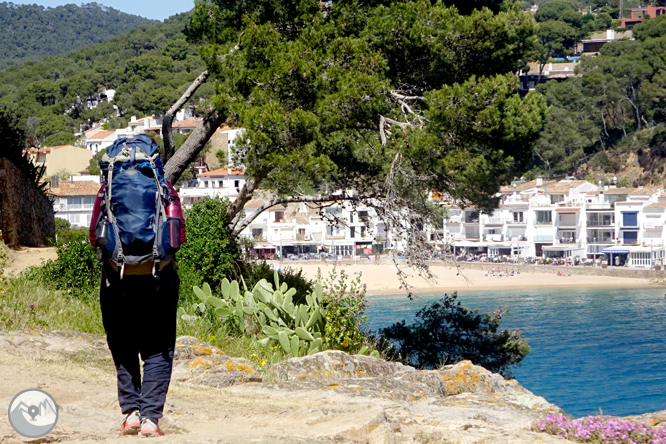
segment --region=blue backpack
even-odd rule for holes
[[[159,156],[159,148],[148,136],[141,135],[131,138],[119,138],[107,150],[100,163],[102,174],[106,179],[102,207],[96,226],[95,233],[100,245],[103,259],[119,272],[121,280],[125,274],[132,275],[151,274],[155,276],[158,270],[173,262],[175,252],[179,246],[171,243],[180,243],[171,240],[169,234],[169,224],[176,224],[175,218],[167,218],[166,208],[170,201],[170,191],[165,178]],[[178,237],[180,229],[180,219],[177,217]]]

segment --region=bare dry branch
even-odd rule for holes
[[[360,200],[360,197],[343,192],[341,193],[336,193],[323,196],[296,196],[276,197],[258,208],[252,215],[248,216],[241,222],[234,226],[233,233],[237,235],[241,233],[253,220],[266,210],[277,205],[292,203],[314,203],[336,201],[334,202]]]
[[[172,132],[172,124],[175,115],[192,96],[196,91],[209,77],[209,73],[206,69],[196,78],[177,102],[173,104],[171,108],[163,115],[162,134],[164,143],[165,155],[165,161],[167,162],[172,157],[175,150]]]

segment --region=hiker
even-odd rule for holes
[[[94,205],[89,235],[91,244],[101,249],[103,268],[100,289],[100,302],[103,322],[108,344],[117,372],[118,399],[123,417],[120,434],[140,434],[147,437],[163,435],[158,424],[162,416],[171,377],[176,334],[176,313],[179,296],[179,280],[173,255],[185,240],[185,227],[180,201],[174,187],[164,179],[157,145],[151,137],[141,135],[131,139],[119,139],[110,147],[100,163],[105,180],[99,191]],[[143,362],[143,380],[139,357]]]

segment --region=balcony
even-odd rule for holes
[[[552,226],[553,224],[552,220],[549,221],[541,220],[534,219],[533,222],[534,225],[545,226]]]
[[[590,244],[611,244],[614,242],[612,237],[587,237],[587,243]]]
[[[479,218],[465,217],[464,222],[466,224],[478,224],[479,222]]]
[[[647,221],[643,222],[642,227],[645,229],[660,229],[662,228],[664,224],[660,221]]]
[[[588,220],[587,223],[587,227],[614,227],[615,225],[614,221],[598,220]]]
[[[92,211],[94,206],[93,204],[61,204],[57,205],[54,205],[54,210],[59,212],[76,211]]]
[[[553,242],[554,238],[555,237],[551,234],[552,235],[535,235],[534,238],[534,242]]]
[[[503,225],[508,219],[504,217],[494,216],[492,217],[483,217],[480,221],[485,225]]]
[[[575,238],[571,238],[561,237],[557,239],[557,243],[560,244],[577,244],[578,242]]]
[[[527,220],[525,219],[509,219],[511,220],[507,220],[507,224],[510,225],[525,225],[527,224]]]

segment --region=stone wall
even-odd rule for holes
[[[666,278],[666,271],[662,270],[653,270],[646,268],[640,268],[618,267],[609,266],[605,268],[589,266],[564,266],[499,263],[459,262],[457,262],[461,267],[469,269],[492,270],[498,267],[502,270],[509,269],[519,269],[523,272],[554,273],[561,271],[573,275],[602,276],[609,276],[631,278],[657,279],[661,280]]]
[[[0,228],[4,242],[11,247],[16,247],[20,245],[33,246],[48,246],[48,239],[55,239],[55,224],[52,204],[49,200],[41,191],[37,190],[21,170],[10,160],[0,157]]]

